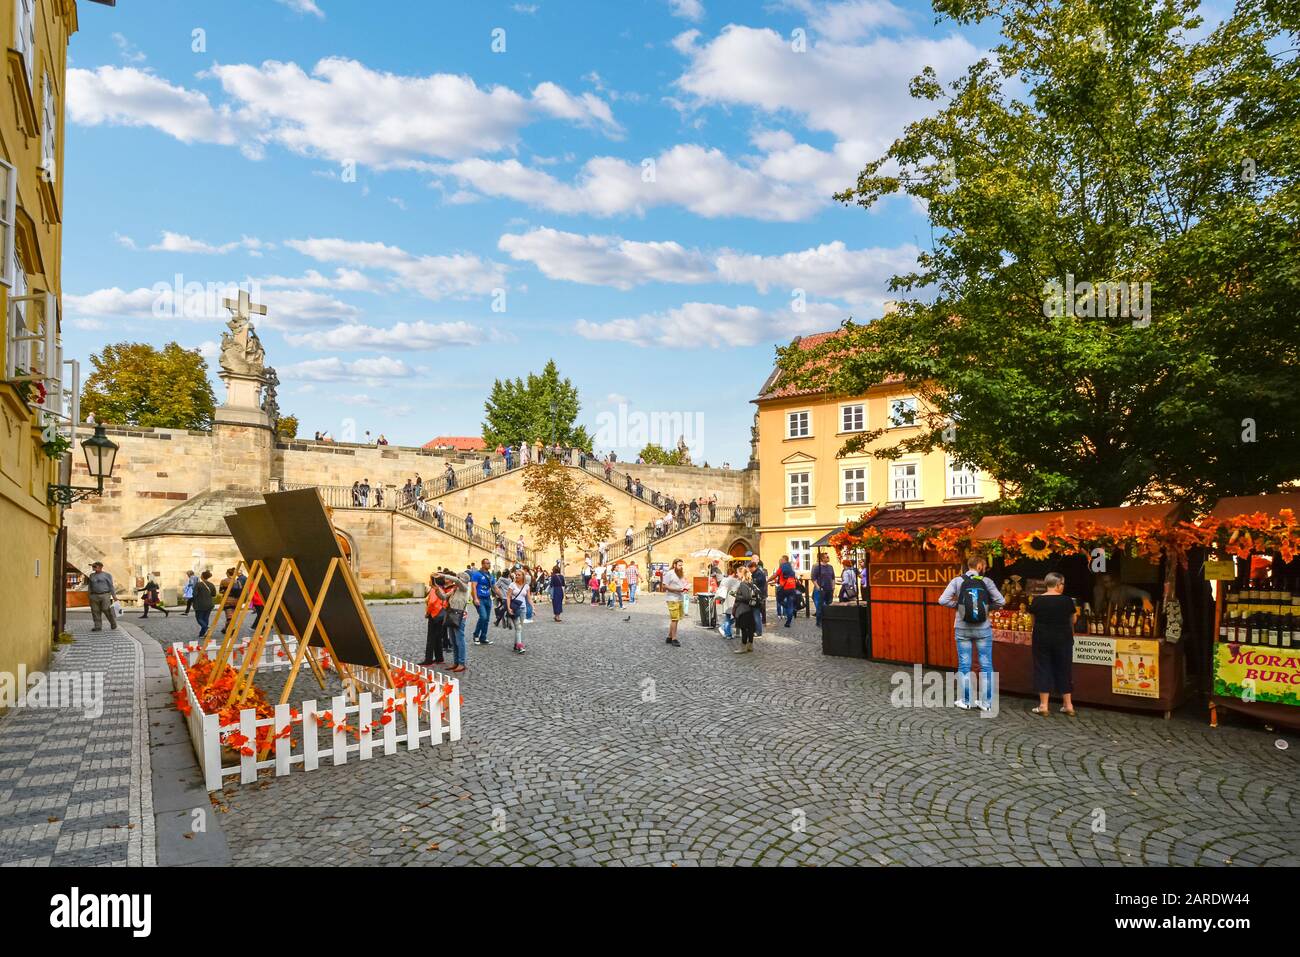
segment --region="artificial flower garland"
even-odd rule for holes
[[[1300,526],[1292,509],[1281,509],[1276,518],[1262,512],[1217,519],[1205,516],[1193,522],[1127,521],[1118,526],[1107,526],[1087,520],[1076,521],[1072,530],[1067,530],[1064,518],[1050,519],[1043,528],[1021,536],[1008,529],[995,539],[975,541],[973,524],[953,528],[881,529],[869,524],[882,510],[875,509],[848,523],[828,541],[842,556],[846,550],[861,549],[877,559],[890,550],[906,548],[931,551],[948,558],[972,552],[1013,561],[1019,558],[1043,559],[1053,555],[1091,554],[1098,547],[1108,554],[1123,553],[1157,562],[1166,553],[1185,567],[1189,550],[1201,546],[1243,558],[1254,552],[1275,551],[1288,563],[1300,552]]]

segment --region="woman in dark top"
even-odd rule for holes
[[[550,576],[550,588],[555,622],[560,622],[564,596],[565,580],[561,572],[560,566],[556,563]]]
[[[1073,599],[1063,594],[1064,576],[1054,572],[1045,576],[1046,592],[1034,598],[1029,609],[1033,619],[1032,640],[1032,654],[1035,690],[1039,693],[1040,704],[1030,712],[1042,716],[1050,715],[1049,698],[1054,691],[1063,697],[1062,713],[1073,718],[1075,714],[1072,698],[1073,623],[1077,612]]]

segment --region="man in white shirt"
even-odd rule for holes
[[[682,559],[678,558],[674,560],[670,568],[664,571],[662,578],[662,586],[667,595],[667,604],[670,620],[670,627],[666,643],[675,647],[681,646],[677,638],[678,623],[685,615],[686,602],[689,596],[690,587],[685,578]]]

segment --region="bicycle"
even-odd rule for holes
[[[564,599],[565,603],[583,604],[587,601],[588,589],[579,581],[566,583],[564,595]]]

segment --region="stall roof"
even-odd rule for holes
[[[1072,530],[1079,521],[1089,521],[1108,526],[1122,525],[1125,521],[1156,521],[1171,522],[1177,519],[1182,508],[1177,502],[1145,505],[1065,511],[985,516],[976,527],[973,535],[976,540],[988,540],[997,538],[1009,530],[1018,535],[1025,535],[1035,531],[1041,531],[1047,523],[1055,519],[1064,519],[1067,529]]]
[[[868,525],[876,528],[915,531],[924,528],[946,528],[961,527],[968,524],[973,510],[973,505],[954,505],[916,508],[896,508],[886,509],[878,513],[868,521],[854,523],[851,530],[855,534]],[[828,546],[831,537],[842,530],[836,529],[814,543],[812,548]]]
[[[1290,492],[1273,494],[1224,498],[1219,500],[1209,514],[1211,518],[1230,518],[1238,515],[1262,512],[1276,518],[1281,509],[1288,508],[1300,514],[1300,492]]]

